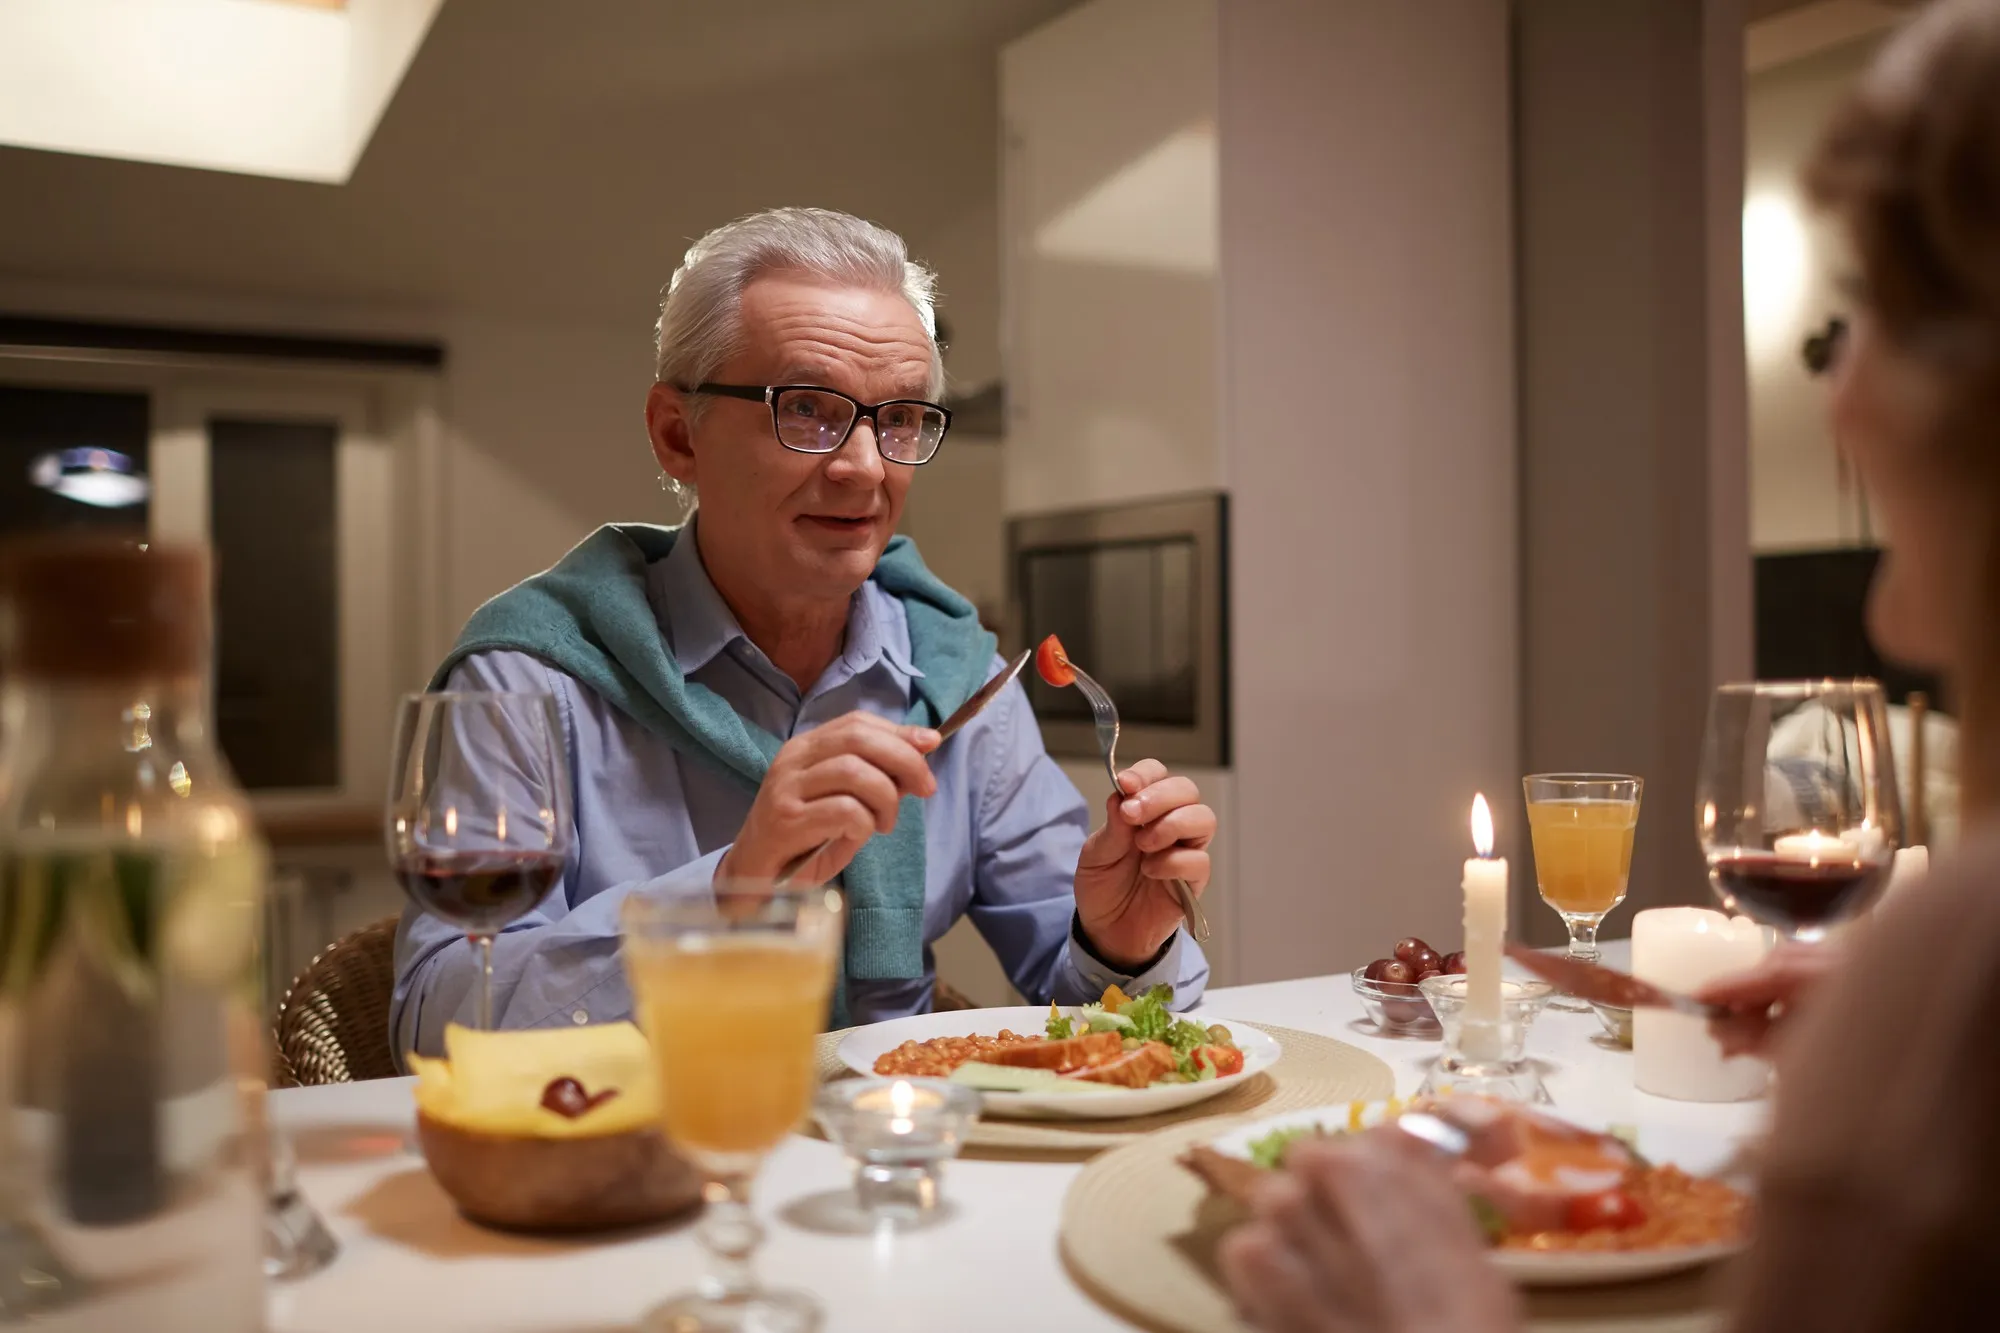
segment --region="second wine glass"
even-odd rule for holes
[[[1644,783],[1638,776],[1611,774],[1540,774],[1523,778],[1538,889],[1545,902],[1560,914],[1569,932],[1569,957],[1595,963],[1601,955],[1595,940],[1604,918],[1624,900],[1627,890]],[[1581,1000],[1559,995],[1551,1007],[1581,1011],[1591,1007]]]
[[[1871,680],[1810,680],[1727,684],[1715,690],[1709,715],[1696,798],[1697,826],[1715,893],[1727,908],[1806,943],[1822,939],[1829,928],[1865,909],[1887,878],[1901,834],[1901,815],[1887,721],[1887,700],[1880,684]]]
[[[561,876],[573,833],[570,782],[554,698],[548,694],[446,692],[407,696],[398,707],[386,817],[388,852],[394,872],[405,893],[423,910],[466,933],[478,961],[476,1026],[492,1029],[492,953],[494,936],[531,911]]]

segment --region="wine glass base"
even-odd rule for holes
[[[696,1292],[682,1294],[646,1312],[639,1324],[640,1333],[815,1333],[822,1327],[822,1310],[816,1299],[806,1293],[793,1290],[760,1288],[739,1297],[715,1297]]]
[[[1550,1009],[1576,1013],[1592,1012],[1592,1006],[1586,1001],[1566,993],[1558,993],[1548,1001],[1546,1007]]]

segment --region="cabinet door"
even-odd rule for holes
[[[1009,402],[1007,480],[1009,512],[1026,513],[1220,488],[1223,482],[1218,436],[1216,51],[1214,0],[1095,0],[1012,44],[1003,53],[1002,261],[1004,350]]]

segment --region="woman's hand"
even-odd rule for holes
[[[1802,944],[1786,942],[1771,951],[1756,966],[1744,972],[1717,979],[1698,989],[1693,997],[1700,1002],[1725,1006],[1730,1016],[1712,1021],[1709,1029],[1727,1055],[1768,1055],[1785,1021],[1844,960],[1844,949],[1833,943]]]
[[[1243,1315],[1266,1333],[1507,1333],[1521,1324],[1513,1286],[1489,1262],[1469,1202],[1454,1184],[1450,1168],[1433,1149],[1399,1130],[1384,1128],[1335,1142],[1298,1142],[1291,1147],[1285,1168],[1259,1187],[1252,1220],[1224,1239],[1220,1258],[1228,1286]]]

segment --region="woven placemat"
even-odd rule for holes
[[[1212,1193],[1174,1160],[1190,1146],[1217,1137],[1221,1125],[1182,1125],[1098,1156],[1085,1165],[1065,1195],[1060,1218],[1060,1247],[1068,1273],[1091,1298],[1123,1317],[1163,1333],[1253,1333],[1238,1317],[1217,1271],[1216,1242],[1243,1217],[1237,1205]],[[1705,1333],[1721,1323],[1713,1273],[1694,1272],[1642,1282],[1598,1287],[1524,1291],[1530,1329],[1569,1333]]]
[[[1138,1140],[1160,1130],[1198,1121],[1212,1126],[1219,1119],[1253,1113],[1261,1115],[1358,1100],[1380,1100],[1394,1094],[1394,1077],[1388,1066],[1376,1056],[1351,1045],[1315,1033],[1258,1024],[1254,1025],[1281,1043],[1282,1052],[1276,1064],[1226,1092],[1173,1111],[1150,1116],[1113,1120],[1037,1121],[982,1118],[967,1139],[967,1154],[996,1156],[1035,1155],[1086,1156]],[[821,1080],[852,1076],[836,1052],[850,1029],[821,1035],[817,1050]]]

